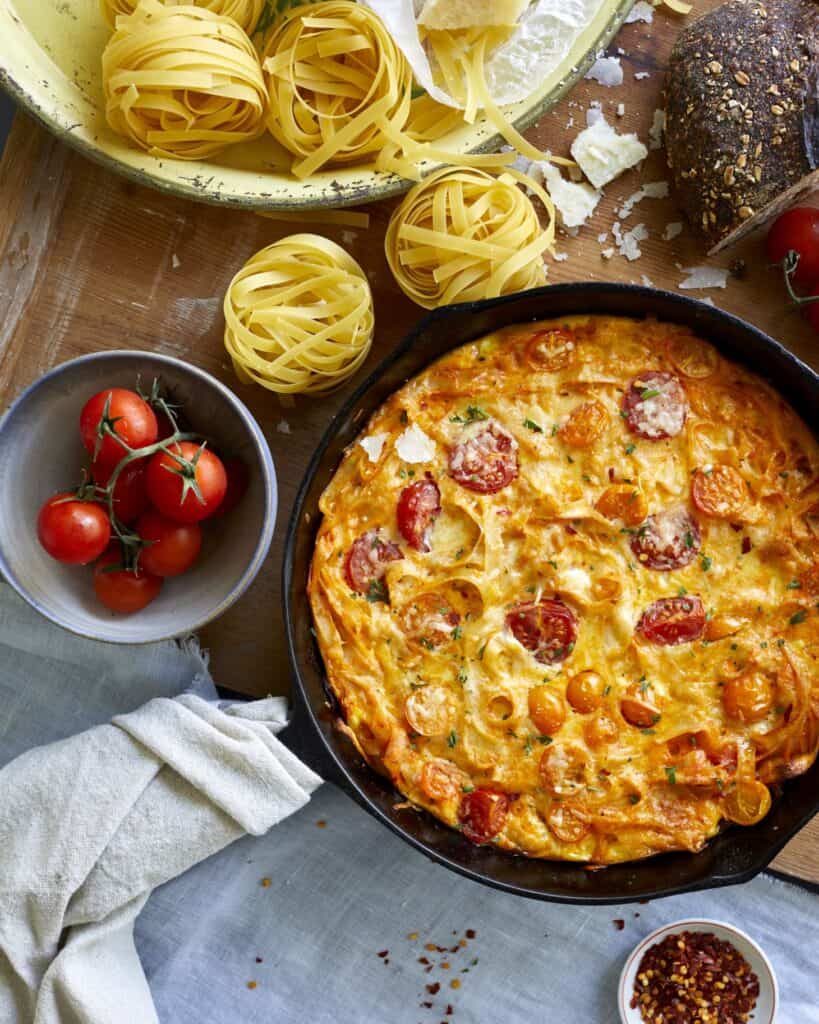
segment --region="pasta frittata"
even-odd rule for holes
[[[762,819],[771,805],[771,787],[810,768],[819,747],[819,448],[809,429],[775,391],[682,326],[612,317],[575,316],[503,329],[444,356],[386,401],[348,452],[324,494],[309,587],[318,643],[350,737],[370,764],[390,777],[402,795],[475,841],[534,857],[604,864],[641,858],[666,850],[699,850],[725,821],[748,825]]]

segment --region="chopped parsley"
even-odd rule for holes
[[[402,425],[406,425],[408,422],[408,415],[406,410],[402,410],[399,418]]]
[[[552,425],[551,434],[552,437],[556,436],[559,431],[559,427],[556,423]]]
[[[603,695],[604,697],[609,695],[611,691],[611,685],[607,684],[604,688],[603,691]]]
[[[462,666],[459,670],[457,677],[459,683],[464,684],[467,682],[468,678],[467,673],[465,667]]]
[[[449,734],[447,741],[447,745],[449,748],[453,748],[457,745],[458,741],[458,737],[456,732],[453,729]]]
[[[451,634],[452,638],[456,640],[461,638],[463,634],[462,626],[458,625],[453,629]]]
[[[537,736],[537,741],[544,745],[552,744],[553,740],[551,736],[544,734]]]
[[[487,420],[489,416],[481,407],[473,405],[469,405],[466,410],[463,416],[456,414],[450,417],[451,422],[466,424]]]
[[[527,737],[524,744],[524,752],[528,755],[532,753],[532,746],[531,737]]]
[[[370,581],[366,594],[366,600],[371,603],[386,602],[389,600],[386,585],[383,579],[374,579]]]
[[[629,794],[629,801],[632,805],[636,805],[640,800],[640,796],[637,794]]]
[[[531,419],[527,418],[523,420],[523,426],[529,430],[533,432],[539,433],[543,433],[543,428]]]
[[[704,572],[709,571],[712,566],[712,559],[708,556],[703,555],[701,561],[701,566]]]
[[[462,788],[462,793],[467,794],[473,792],[475,789],[475,787],[471,785],[462,785],[461,790]]]
[[[487,644],[487,642],[483,642],[485,643],[479,648],[478,655],[478,659],[482,661]]]
[[[807,617],[807,612],[805,609],[801,609],[791,616],[789,620],[789,625],[797,625],[805,621]]]
[[[791,590],[796,590],[801,589],[801,584],[799,580],[793,579],[786,585],[786,589]]]
[[[692,533],[689,529],[684,536],[684,540],[686,547],[690,549],[694,547],[694,538]]]
[[[660,390],[656,388],[644,388],[640,393],[641,401],[645,401],[661,394]]]
[[[676,771],[676,766],[665,766],[665,772],[669,782],[672,785],[676,785],[677,780]]]
[[[624,449],[625,454],[630,455],[636,450],[636,444],[632,443],[627,444]]]

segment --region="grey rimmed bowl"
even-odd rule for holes
[[[78,635],[111,643],[145,644],[193,632],[219,616],[241,596],[260,570],[272,542],[277,510],[277,482],[271,452],[259,426],[244,404],[223,384],[203,370],[172,357],[152,353],[122,350],[86,355],[57,366],[21,393],[0,420],[0,573],[30,605],[54,623]],[[38,509],[51,494],[74,487],[88,461],[79,436],[79,414],[85,402],[96,392],[110,386],[134,388],[138,377],[146,388],[156,376],[173,401],[181,403],[192,429],[204,433],[217,451],[244,459],[250,470],[249,489],[241,502],[225,519],[203,524],[203,547],[196,565],[185,575],[166,581],[158,598],[139,613],[123,617],[104,608],[95,597],[90,567],[67,566],[54,561],[41,547],[35,534]]]

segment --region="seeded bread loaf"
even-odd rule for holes
[[[668,160],[678,200],[694,229],[704,237],[713,252],[721,250],[819,184],[819,0],[731,0],[690,25],[680,36],[671,55],[666,86],[666,139]]]

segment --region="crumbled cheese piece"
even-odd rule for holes
[[[647,156],[648,151],[635,134],[623,135],[619,134],[602,118],[578,135],[571,146],[571,154],[593,185],[599,189],[642,160]]]
[[[574,127],[575,123],[574,117],[572,114],[568,119],[567,123],[566,124],[566,129],[570,129]]]
[[[629,197],[618,211],[618,216],[622,219],[628,218],[633,210],[634,206],[641,202],[646,198],[666,198],[669,194],[669,183],[666,181],[650,182],[642,185],[640,189]]]
[[[615,255],[615,251],[613,247],[610,247],[601,251],[601,257],[607,260],[611,259]]]
[[[375,463],[379,461],[388,435],[387,433],[379,433],[360,439],[359,444],[364,450],[370,462]]]
[[[605,87],[613,87],[621,85],[623,81],[623,71],[618,57],[598,57],[584,78],[594,80]]]
[[[172,269],[177,270],[181,264],[181,263],[176,253],[173,253],[171,259],[172,265]]]
[[[710,297],[704,297],[699,300],[703,303],[709,305],[713,307],[716,305],[713,299],[709,296]]]
[[[641,283],[644,287],[651,288],[655,287],[653,280],[643,273],[641,276]]]
[[[545,163],[542,167],[542,172],[545,183],[563,225],[568,228],[580,227],[594,211],[603,195],[588,184],[575,184],[564,179],[557,167]]]
[[[664,241],[669,241],[679,236],[683,230],[683,226],[682,222],[669,222],[665,228],[662,237]]]
[[[660,109],[655,109],[651,128],[649,130],[649,149],[654,150],[661,149],[663,144],[663,136],[665,131],[666,121],[666,116],[664,110]]]
[[[617,117],[623,117],[625,114],[625,103],[619,103],[616,110]]]
[[[278,433],[287,434],[291,434],[291,429],[289,423],[285,420],[281,419],[278,423],[276,428]]]
[[[638,425],[640,433],[648,438],[675,437],[682,431],[686,416],[686,405],[677,399],[678,384],[672,380],[657,387],[659,393],[638,403],[632,411],[633,420]],[[656,526],[661,542],[658,546],[662,548],[671,544],[676,529],[675,522],[679,518],[672,511],[664,515],[657,516],[655,520]]]
[[[623,235],[619,221],[614,223],[612,230],[618,248],[617,251],[629,261],[635,261],[643,255],[638,243],[647,240],[649,234],[644,224],[639,224]]]
[[[606,231],[601,233],[597,237],[597,241],[601,244],[605,243],[608,237],[608,232]]]
[[[604,120],[604,116],[602,110],[602,105],[600,101],[592,101],[589,108],[586,111],[586,123],[588,128],[599,122]]]
[[[718,288],[726,289],[729,270],[723,268],[704,266],[682,268],[682,272],[689,275],[678,287],[683,290]]]
[[[402,460],[409,463],[424,463],[432,460],[435,453],[435,442],[417,426],[413,424],[402,433],[396,442],[396,451]]]
[[[642,72],[638,72],[633,75],[636,80],[641,80],[646,79],[650,77],[650,72],[644,71]]]
[[[636,22],[643,22],[647,24],[652,24],[653,20],[653,6],[645,0],[637,0],[625,20],[625,24],[630,24]]]
[[[555,252],[553,257],[555,261],[559,262],[563,262],[569,258],[569,254],[565,252]]]

